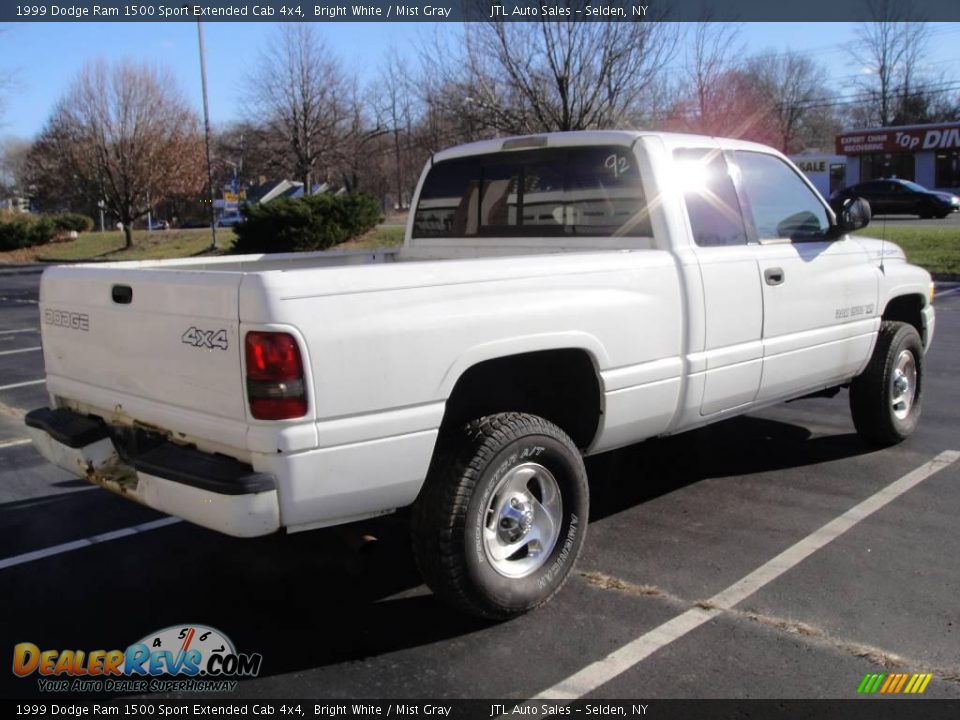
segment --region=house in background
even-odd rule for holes
[[[274,199],[285,196],[289,192],[298,188],[302,188],[302,183],[288,180],[270,180],[247,188],[246,193],[246,202],[249,204],[260,204],[269,202]]]
[[[11,197],[0,199],[0,210],[3,210],[22,213],[27,213],[31,211],[31,206],[30,199],[25,197],[15,196]]]
[[[282,194],[284,198],[302,198],[304,195],[304,190],[303,183],[297,182],[294,187]],[[331,188],[328,183],[323,183],[319,184],[314,184],[313,187],[312,194],[320,194],[330,192]]]
[[[231,219],[231,225],[234,218],[238,218],[240,206],[246,204],[252,205],[268,203],[279,198],[301,199],[304,195],[302,182],[287,180],[265,180],[261,178],[261,183],[242,189],[237,194],[229,188],[224,188],[224,197],[214,200],[214,206],[217,211],[220,220]],[[313,184],[313,194],[330,193],[333,189],[328,183]]]

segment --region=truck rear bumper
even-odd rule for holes
[[[34,446],[47,460],[69,472],[115,493],[155,509],[232,536],[251,537],[275,533],[281,525],[275,478],[271,474],[260,473],[234,459],[165,442],[133,457],[121,458],[107,425],[69,410],[42,408],[28,414],[25,421]]]

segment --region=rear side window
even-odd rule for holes
[[[497,153],[438,162],[429,172],[420,194],[413,224],[413,238],[443,237],[448,238],[526,236],[651,236],[647,207],[635,158],[630,148],[618,146],[591,146]]]
[[[674,150],[675,171],[683,190],[694,241],[699,246],[745,245],[747,241],[745,228],[736,192],[725,158],[718,149],[690,148]]]
[[[792,168],[778,157],[757,152],[737,151],[736,160],[740,170],[742,187],[751,210],[757,233],[759,239],[789,239],[798,241],[822,239],[824,232],[829,229],[829,219],[825,208],[816,195]]]

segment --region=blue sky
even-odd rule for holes
[[[0,136],[32,137],[40,131],[53,106],[86,61],[100,57],[109,60],[127,58],[170,67],[186,96],[200,110],[201,100],[196,24],[191,22],[156,22],[152,23],[15,23],[0,27],[0,72],[15,79],[15,88],[7,94],[5,111],[0,120]],[[255,65],[260,52],[276,29],[272,23],[204,22],[211,116],[214,125],[223,125],[240,117],[244,78]],[[454,36],[462,31],[458,23],[334,23],[315,23],[329,45],[362,82],[376,77],[378,65],[392,47],[413,61],[417,41],[437,33]],[[745,23],[740,26],[740,38],[748,52],[778,52],[788,49],[804,52],[825,62],[840,93],[844,82],[855,70],[843,49],[854,41],[855,25],[822,23]],[[929,58],[940,70],[960,67],[960,27],[956,24],[934,24]]]

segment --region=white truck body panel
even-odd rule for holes
[[[587,353],[600,389],[598,426],[584,453],[600,452],[663,434],[671,434],[768,404],[847,382],[865,367],[889,299],[907,294],[922,299],[926,346],[933,332],[933,312],[927,301],[930,278],[886,244],[885,271],[881,270],[878,243],[850,237],[821,242],[755,241],[736,246],[697,246],[672,152],[679,148],[760,152],[783,159],[778,152],[749,143],[670,134],[601,132],[546,135],[548,147],[617,146],[637,163],[647,199],[650,233],[637,237],[414,237],[414,212],[400,251],[229,257],[50,268],[40,284],[44,355],[52,406],[102,418],[110,425],[140,427],[167,434],[172,442],[234,458],[276,478],[276,490],[225,500],[197,487],[178,495],[176,483],[138,471],[140,485],[127,496],[202,525],[239,535],[319,527],[383,513],[412,503],[422,487],[451,395],[464,374],[484,362],[545,351],[572,350]],[[277,421],[253,419],[247,395],[243,341],[249,331],[280,331],[294,336],[302,355],[308,411],[304,417]],[[505,141],[492,140],[439,153],[427,164],[419,189],[435,163],[501,150]],[[132,287],[133,301],[119,306],[110,295],[116,285]],[[774,286],[764,279],[768,270],[781,270],[785,281]],[[50,447],[47,457],[79,457]],[[85,329],[70,326],[73,316],[85,316]]]

